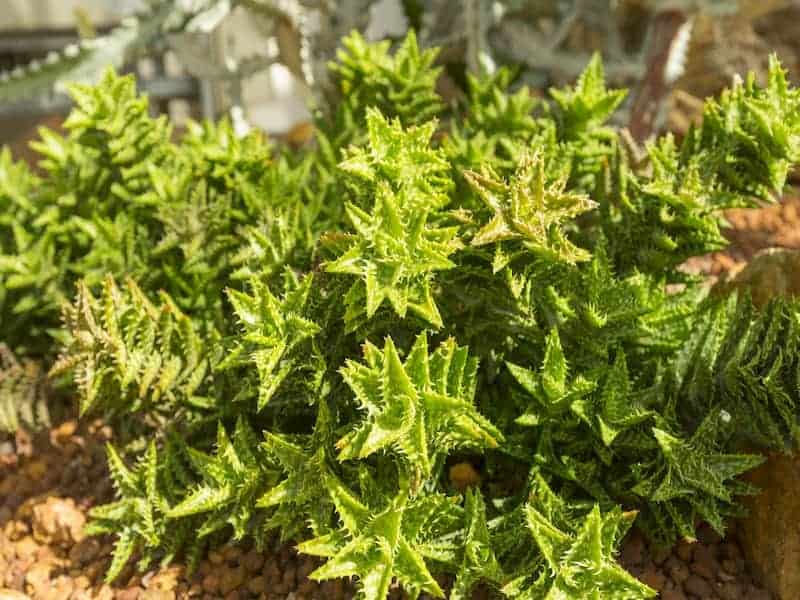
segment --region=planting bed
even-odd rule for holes
[[[773,57],[763,87],[751,75],[703,106],[703,121],[678,144],[668,135],[641,150],[607,123],[626,93],[606,87],[601,57],[595,54],[574,86],[553,90],[539,103],[524,88],[512,93],[510,70],[471,80],[463,100],[448,109],[437,89],[436,49],[421,50],[412,31],[393,53],[353,33],[331,70],[340,94],[316,126],[317,143],[297,154],[272,147],[257,131],[240,138],[231,122],[196,124],[175,142],[165,119],[154,120],[133,79],[107,71],[99,85],[72,87],[76,106],[60,135],[44,130],[33,147],[42,155],[39,175],[0,152],[0,239],[0,427],[17,435],[0,448],[0,598],[364,598],[487,598],[585,600],[770,598],[751,574],[757,571],[782,600],[796,600],[797,585],[779,587],[761,558],[789,545],[788,526],[777,526],[760,553],[737,531],[752,531],[756,516],[720,539],[742,496],[757,490],[737,478],[762,462],[744,447],[779,453],[797,434],[800,301],[782,297],[800,291],[796,200],[768,209],[756,209],[786,187],[788,173],[800,163],[800,93]],[[721,254],[720,211],[736,207],[755,209],[728,213],[732,248]],[[753,295],[723,298],[730,287],[751,287]]]
[[[103,583],[112,547],[110,539],[84,537],[82,530],[89,507],[110,500],[114,493],[108,476],[103,445],[113,434],[101,421],[80,421],[70,419],[32,438],[21,432],[14,441],[0,442],[0,600],[90,598],[133,600],[137,599],[202,598],[336,599],[353,597],[355,587],[343,580],[316,583],[305,577],[320,563],[311,557],[299,556],[290,545],[276,546],[261,553],[249,547],[223,547],[207,556],[191,576],[180,563],[140,574],[130,565],[112,586]],[[652,550],[635,531],[629,535],[620,552],[620,561],[629,571],[660,592],[663,600],[768,600],[771,596],[752,577],[736,540],[734,523],[726,540],[701,526],[696,544],[681,543],[670,552]],[[756,210],[728,211],[730,249],[691,261],[687,268],[716,278],[741,265],[764,247],[800,248],[800,199],[791,196],[778,205]],[[474,597],[489,597],[485,591],[478,591]],[[399,590],[392,590],[392,597],[401,598]]]
[[[31,439],[21,434],[15,442],[3,443],[0,469],[0,600],[49,599],[163,600],[177,598],[333,600],[354,597],[354,588],[344,580],[315,583],[305,576],[320,564],[311,557],[299,556],[290,545],[277,546],[260,553],[251,548],[230,546],[211,552],[191,576],[181,564],[137,574],[131,565],[112,587],[102,581],[110,560],[111,540],[85,537],[81,530],[90,506],[111,500],[113,493],[107,472],[103,446],[111,431],[99,421],[79,424],[71,419]],[[660,592],[664,600],[680,600],[694,598],[726,600],[767,600],[771,597],[754,582],[733,535],[724,541],[707,528],[700,528],[696,544],[679,544],[671,553],[651,550],[636,532],[631,533],[622,548],[620,560],[629,571]],[[489,597],[487,593],[477,592],[474,598]],[[397,589],[391,597],[402,597]]]

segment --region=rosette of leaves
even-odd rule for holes
[[[754,199],[767,200],[782,189],[790,168],[800,160],[800,90],[789,86],[785,73],[776,56],[771,55],[766,86],[760,87],[756,83],[754,74],[750,74],[745,82],[736,77],[731,88],[723,92],[719,100],[709,100],[704,106],[702,125],[689,131],[684,141],[681,154],[681,166],[694,162],[699,161],[712,176],[709,183],[713,186],[713,203],[720,208],[734,206],[754,206]]]
[[[796,341],[800,307],[796,303],[776,298],[760,311],[756,311],[750,300],[733,294],[725,300],[716,299],[704,308],[704,318],[674,358],[668,382],[677,398],[681,399],[681,416],[691,424],[701,421],[707,414],[723,410],[731,421],[729,427],[741,439],[761,447],[784,448],[792,446],[799,437],[797,411],[800,404],[800,395],[795,384],[800,354]]]
[[[556,331],[550,334],[541,370],[538,374],[509,363],[510,372],[534,402],[517,420],[518,425],[532,428],[535,433],[532,461],[541,469],[569,486],[577,487],[598,501],[623,500],[631,492],[649,509],[642,513],[642,523],[654,538],[668,544],[678,535],[691,536],[697,518],[701,518],[722,532],[724,528],[722,516],[731,511],[734,496],[749,491],[747,486],[735,480],[735,476],[760,463],[757,457],[728,454],[723,451],[731,433],[725,422],[711,413],[691,437],[679,433],[671,416],[650,409],[647,390],[638,388],[630,377],[624,355],[619,352],[613,365],[593,375],[590,371],[569,381],[566,361]],[[633,461],[640,465],[630,473],[625,472]]]
[[[204,180],[207,185],[221,191],[233,191],[237,196],[236,205],[253,213],[265,203],[265,198],[260,197],[262,182],[270,176],[269,166],[273,163],[273,152],[264,134],[257,130],[253,130],[244,135],[237,134],[230,120],[223,119],[216,123],[206,121],[202,123],[191,121],[187,124],[187,130],[181,142],[182,159],[192,164],[195,178]],[[275,199],[266,199],[274,203]]]
[[[0,154],[0,321],[2,325],[4,342],[21,354],[37,354],[45,352],[51,344],[47,338],[47,329],[56,325],[59,305],[65,299],[66,271],[62,257],[58,256],[55,235],[45,231],[41,219],[46,216],[40,214],[36,196],[41,182],[24,162],[14,162],[9,149],[3,149]]]
[[[597,194],[603,216],[603,232],[609,241],[610,251],[619,270],[624,274],[634,270],[656,274],[667,274],[671,279],[680,278],[674,269],[688,258],[721,249],[727,244],[720,232],[719,217],[711,203],[708,181],[702,176],[704,169],[696,162],[681,166],[680,152],[671,136],[665,136],[647,147],[647,156],[652,172],[647,178],[638,174],[629,166],[622,150],[618,149],[610,160],[598,187]]]
[[[365,115],[365,108],[373,107],[391,119],[397,118],[405,127],[428,122],[439,114],[444,104],[434,89],[442,68],[433,66],[439,51],[435,48],[420,50],[414,31],[410,30],[393,55],[389,54],[390,40],[369,44],[357,30],[342,40],[342,47],[337,53],[337,61],[330,63],[329,69],[334,76],[336,86],[341,95],[338,110],[347,112],[354,122],[360,121]]]
[[[549,90],[549,94],[553,101],[546,116],[556,124],[556,139],[563,145],[564,159],[569,163],[569,182],[583,189],[592,190],[596,184],[602,166],[612,153],[617,133],[606,124],[609,119],[626,97],[627,91],[606,88],[604,70],[599,53],[595,53],[574,86]]]
[[[367,118],[370,140],[366,148],[354,150],[340,168],[356,181],[356,202],[347,203],[346,212],[355,232],[336,242],[338,257],[326,264],[325,269],[331,273],[353,275],[357,277],[346,297],[347,312],[345,316],[348,330],[353,331],[373,316],[386,300],[398,316],[404,318],[408,311],[435,327],[442,327],[442,321],[434,299],[433,274],[454,266],[448,258],[459,246],[454,227],[439,227],[428,221],[431,215],[446,203],[450,183],[447,177],[447,164],[440,152],[430,149],[429,141],[434,129],[434,124],[403,130],[397,121],[389,122],[376,111],[369,111]],[[372,204],[371,213],[362,208],[368,201]]]
[[[744,514],[735,501],[738,496],[755,494],[757,490],[751,485],[738,479],[739,475],[761,464],[764,456],[727,453],[723,451],[733,435],[730,415],[722,409],[709,412],[691,436],[684,437],[656,426],[651,431],[658,445],[658,454],[649,461],[644,461],[635,470],[638,481],[632,489],[633,493],[647,500],[646,507],[641,516],[640,526],[655,542],[665,546],[671,545],[678,536],[694,540],[695,525],[700,521],[706,522],[724,537],[726,518]]]
[[[333,109],[331,115],[319,115],[317,119],[316,151],[311,155],[310,169],[313,174],[308,183],[307,200],[319,202],[320,212],[340,228],[343,221],[343,198],[346,188],[337,165],[345,158],[345,150],[352,144],[363,144],[368,135],[369,110],[377,110],[391,121],[397,119],[403,127],[426,124],[440,113],[445,106],[436,91],[436,84],[440,71],[433,63],[437,53],[436,49],[419,50],[413,29],[393,54],[389,52],[390,42],[367,43],[358,31],[343,39],[337,62],[330,63],[329,67],[335,75],[336,97],[332,102]]]
[[[77,277],[83,277],[92,288],[100,285],[108,272],[143,280],[154,275],[148,268],[148,258],[158,227],[147,193],[151,187],[150,169],[170,161],[173,154],[170,127],[165,117],[154,119],[149,116],[147,98],[136,94],[133,76],[118,76],[109,68],[98,86],[76,85],[69,89],[76,108],[63,124],[69,135],[62,137],[44,129],[40,131],[41,140],[31,145],[44,157],[40,164],[48,177],[40,196],[41,225],[49,232],[56,232],[56,251],[68,257],[73,275],[68,283],[73,284]],[[69,296],[73,291],[68,287],[64,292]]]
[[[368,109],[366,115],[367,135],[366,144],[349,148],[343,161],[339,165],[339,169],[348,176],[353,188],[353,198],[367,207],[373,193],[381,182],[389,184],[393,190],[415,190],[420,194],[409,197],[417,204],[404,204],[403,209],[408,212],[415,210],[435,211],[444,207],[450,200],[449,196],[452,186],[449,170],[450,166],[443,151],[433,147],[432,138],[437,124],[435,120],[416,126],[404,127],[398,119],[392,119],[373,109]]]
[[[504,176],[509,175],[516,166],[520,156],[534,144],[550,148],[555,146],[555,128],[552,122],[535,118],[534,112],[539,102],[525,85],[512,93],[513,71],[506,67],[502,67],[494,73],[478,76],[467,74],[467,98],[459,108],[464,116],[451,121],[449,135],[443,139],[443,147],[456,168],[458,181],[463,170],[474,170],[488,166]]]
[[[469,487],[464,494],[463,527],[440,538],[424,542],[419,547],[424,557],[438,564],[446,565],[448,570],[456,575],[448,595],[449,600],[465,600],[472,597],[472,592],[476,585],[482,583],[498,588],[502,586],[507,578],[494,550],[494,541],[487,521],[485,501],[480,491]]]
[[[29,358],[19,358],[4,344],[0,344],[0,431],[12,434],[23,427],[29,430],[35,430],[51,424],[50,408],[48,404],[52,402],[55,393],[47,378],[45,370],[40,362]]]
[[[609,513],[602,513],[596,504],[588,514],[573,521],[560,514],[550,516],[539,511],[536,504],[527,504],[524,508],[525,520],[528,530],[543,558],[532,573],[509,582],[502,590],[507,597],[529,600],[544,600],[548,598],[582,598],[594,600],[642,600],[655,597],[657,592],[642,583],[615,562],[614,553],[622,537],[630,526],[632,519],[617,507]]]
[[[429,355],[427,334],[419,335],[403,363],[392,339],[387,337],[382,351],[367,341],[363,350],[366,364],[348,361],[341,371],[342,376],[355,395],[358,404],[366,417],[336,443],[339,461],[366,458],[380,451],[396,453],[403,461],[403,468],[410,478],[412,489],[416,489],[440,467],[447,454],[457,449],[480,449],[497,447],[503,440],[502,434],[478,411],[473,402],[477,361],[468,357],[467,349],[458,347],[452,339],[443,342],[436,351]]]
[[[465,177],[494,215],[490,221],[481,227],[471,240],[473,247],[513,240],[519,240],[528,249],[544,255],[551,260],[561,260],[572,263],[588,260],[590,254],[569,241],[562,227],[563,222],[593,209],[597,205],[585,195],[567,190],[564,177],[548,183],[545,173],[546,167],[544,159],[538,154],[525,156],[509,181],[504,181],[488,168],[479,173],[466,172]],[[497,251],[495,255],[495,270],[502,266]]]
[[[399,582],[407,594],[415,599],[422,591],[440,599],[445,596],[415,545],[429,511],[429,502],[409,497],[407,485],[401,485],[397,495],[388,497],[378,506],[370,506],[361,501],[333,475],[327,475],[325,482],[342,526],[339,530],[301,543],[297,548],[301,553],[328,558],[327,562],[309,575],[311,579],[322,580],[344,577],[358,577],[361,596],[367,600],[384,600],[394,579]]]
[[[324,360],[316,346],[314,338],[320,331],[320,327],[307,317],[308,298],[313,281],[313,275],[307,275],[301,282],[288,270],[285,278],[284,295],[280,300],[274,296],[266,285],[257,279],[251,280],[251,294],[229,289],[228,296],[243,333],[241,338],[218,368],[222,370],[237,366],[251,364],[255,366],[258,377],[258,385],[255,395],[244,384],[236,400],[257,395],[256,410],[261,411],[277,393],[285,403],[295,401],[308,404],[319,390],[325,370]]]
[[[574,86],[561,89],[551,89],[549,93],[554,100],[553,117],[557,124],[559,138],[565,140],[575,140],[604,124],[622,102],[627,94],[626,90],[610,90],[606,88],[603,64],[599,53],[595,53]]]
[[[176,147],[176,164],[151,168],[151,189],[147,196],[155,209],[160,231],[151,262],[155,271],[161,274],[161,282],[184,311],[215,321],[218,327],[227,333],[233,332],[225,312],[223,292],[233,278],[241,282],[253,276],[271,280],[286,267],[305,257],[313,243],[310,213],[300,198],[308,171],[308,165],[292,165],[284,156],[273,159],[270,148],[260,133],[254,132],[238,138],[229,122],[224,121],[215,126],[192,124],[181,145]]]
[[[258,499],[257,507],[274,510],[264,524],[265,531],[278,530],[283,541],[300,538],[307,528],[315,535],[320,535],[329,529],[333,508],[326,484],[326,477],[330,470],[329,457],[333,455],[334,422],[326,399],[319,402],[314,428],[311,434],[292,435],[266,431],[262,449],[278,467],[283,476],[282,480]]]
[[[196,523],[189,519],[173,520],[166,517],[172,503],[181,497],[193,480],[182,460],[179,449],[169,443],[160,457],[155,441],[151,441],[138,463],[132,468],[127,466],[113,446],[106,445],[109,470],[118,498],[110,503],[94,507],[89,512],[90,521],[86,529],[88,535],[112,535],[116,537],[111,563],[108,568],[105,579],[110,583],[118,577],[134,554],[140,553],[139,568],[144,571],[157,557],[163,565],[168,564],[181,553],[186,553],[193,565],[203,548],[202,540],[195,535]]]
[[[540,467],[581,488],[598,500],[605,500],[609,497],[606,467],[618,452],[640,452],[651,448],[652,443],[641,442],[638,435],[624,436],[615,444],[622,432],[642,431],[642,425],[652,421],[656,415],[637,402],[632,392],[624,354],[619,353],[615,362],[604,375],[592,372],[575,376],[572,381],[568,381],[568,367],[557,331],[553,330],[549,335],[541,370],[537,373],[511,363],[507,365],[511,374],[533,401],[515,423],[535,430],[535,444],[532,458]],[[625,447],[638,441],[640,445],[639,449]]]
[[[285,209],[266,210],[262,223],[256,226],[248,225],[238,230],[237,236],[238,248],[230,263],[235,268],[229,277],[233,281],[248,281],[252,278],[258,278],[271,287],[275,286],[287,268],[309,264],[311,252],[316,243],[316,232],[311,229],[314,225],[307,208],[299,202]]]
[[[301,197],[309,170],[309,163],[292,164],[284,157],[272,161],[270,147],[259,133],[237,138],[230,123],[192,125],[180,144],[172,144],[166,119],[149,117],[147,98],[136,96],[133,77],[120,77],[108,70],[99,86],[75,86],[70,90],[77,107],[65,123],[66,137],[44,129],[34,146],[42,156],[43,177],[35,178],[5,153],[0,166],[7,207],[0,261],[6,341],[22,352],[44,353],[56,323],[58,307],[73,294],[75,282],[80,278],[95,293],[109,272],[119,279],[132,276],[144,289],[164,288],[184,311],[214,322],[214,326],[226,331],[222,292],[230,276],[247,258],[240,230],[261,225],[263,230],[282,220],[282,254],[276,259],[286,264],[293,260],[293,251],[306,260],[314,239]],[[37,332],[18,340],[17,329]],[[28,315],[38,317],[26,326]]]
[[[606,240],[601,237],[594,248],[591,260],[576,266],[566,265],[559,269],[542,270],[534,264],[523,269],[519,279],[527,284],[525,290],[547,329],[557,326],[561,342],[565,344],[576,369],[592,368],[607,361],[610,349],[621,348],[635,360],[636,367],[644,373],[654,368],[657,360],[669,356],[679,348],[691,331],[697,305],[703,297],[703,291],[694,288],[667,294],[663,278],[636,272],[622,274],[617,272],[608,253]]]
[[[41,130],[42,140],[32,146],[45,157],[41,164],[50,180],[57,184],[52,192],[56,206],[79,207],[78,213],[86,217],[89,210],[99,211],[105,215],[114,214],[123,206],[132,213],[141,208],[136,202],[149,187],[148,165],[161,163],[169,158],[171,130],[166,117],[150,118],[147,98],[136,94],[135,79],[131,76],[117,76],[113,69],[107,69],[99,86],[77,84],[70,87],[70,95],[76,106],[62,126],[69,132],[66,138],[47,130]]]
[[[241,540],[247,535],[253,536],[260,548],[264,543],[263,529],[260,525],[263,517],[257,507],[257,500],[278,481],[278,472],[271,467],[252,430],[243,418],[238,418],[232,438],[228,435],[222,424],[218,425],[216,446],[212,455],[190,447],[185,448],[191,467],[202,477],[200,483],[191,489],[181,501],[166,511],[166,516],[172,520],[201,515],[195,534],[200,539],[231,528],[234,540]]]
[[[32,178],[21,166],[12,164],[6,152],[0,162],[0,179],[5,185],[2,255],[0,259],[4,340],[22,352],[47,354],[51,330],[57,328],[58,309],[72,295],[75,282],[79,277],[85,277],[91,286],[98,286],[109,271],[119,275],[145,276],[148,270],[144,266],[151,247],[154,222],[151,212],[138,203],[150,184],[149,167],[168,160],[170,131],[165,119],[154,120],[149,117],[147,98],[137,97],[133,77],[118,77],[109,69],[98,86],[72,86],[69,91],[77,106],[64,123],[67,135],[62,137],[46,129],[40,129],[40,139],[31,145],[42,155],[40,178]]]
[[[672,279],[680,279],[673,269],[687,258],[720,249],[726,244],[719,231],[721,209],[741,206],[754,207],[760,202],[773,200],[785,184],[789,166],[796,163],[800,154],[798,91],[789,87],[783,70],[773,56],[771,60],[766,87],[758,87],[751,77],[745,84],[738,80],[719,100],[708,100],[701,125],[689,131],[679,147],[669,135],[649,145],[645,157],[650,166],[649,173],[632,168],[627,158],[618,152],[597,182],[597,197],[604,215],[602,226],[610,243],[615,263],[624,271],[634,269],[656,273],[667,272]]]
[[[157,305],[151,302],[134,281],[128,280],[124,288],[119,288],[110,275],[105,281],[101,294],[96,297],[84,283],[79,283],[75,302],[64,307],[64,321],[70,340],[51,370],[51,375],[71,374],[77,387],[81,415],[99,408],[117,413],[148,412],[173,415],[176,409],[207,405],[214,400],[203,397],[214,351],[208,348],[209,339],[203,339],[196,329],[196,324],[180,311],[166,293],[160,294],[161,303]]]

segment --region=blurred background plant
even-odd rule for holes
[[[30,138],[32,127],[44,118],[52,126],[70,107],[63,88],[67,81],[95,82],[106,64],[137,75],[140,88],[151,96],[153,111],[167,112],[178,127],[188,118],[230,116],[240,133],[254,126],[297,143],[310,139],[312,110],[324,110],[331,92],[326,65],[335,57],[340,39],[356,29],[369,41],[401,39],[409,28],[416,30],[421,47],[442,46],[438,60],[445,68],[438,84],[445,98],[457,98],[467,89],[466,74],[512,65],[516,73],[515,85],[537,90],[573,82],[594,51],[602,51],[610,83],[634,90],[617,118],[617,125],[627,125],[637,141],[664,127],[683,133],[698,116],[702,98],[720,91],[736,72],[763,71],[767,54],[775,50],[792,76],[800,73],[800,54],[792,27],[800,16],[800,4],[795,0],[466,0],[184,0],[10,0],[0,22],[0,137],[6,143]]]

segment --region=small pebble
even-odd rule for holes
[[[691,574],[684,583],[684,589],[690,593],[701,598],[704,598],[713,594],[713,589],[707,580],[695,574]]]

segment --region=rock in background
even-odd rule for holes
[[[778,600],[796,600],[800,595],[800,507],[800,459],[797,455],[772,454],[764,464],[746,475],[746,479],[760,488],[762,492],[757,496],[745,498],[743,502],[749,510],[749,516],[738,525],[738,532],[742,548],[757,576]]]

